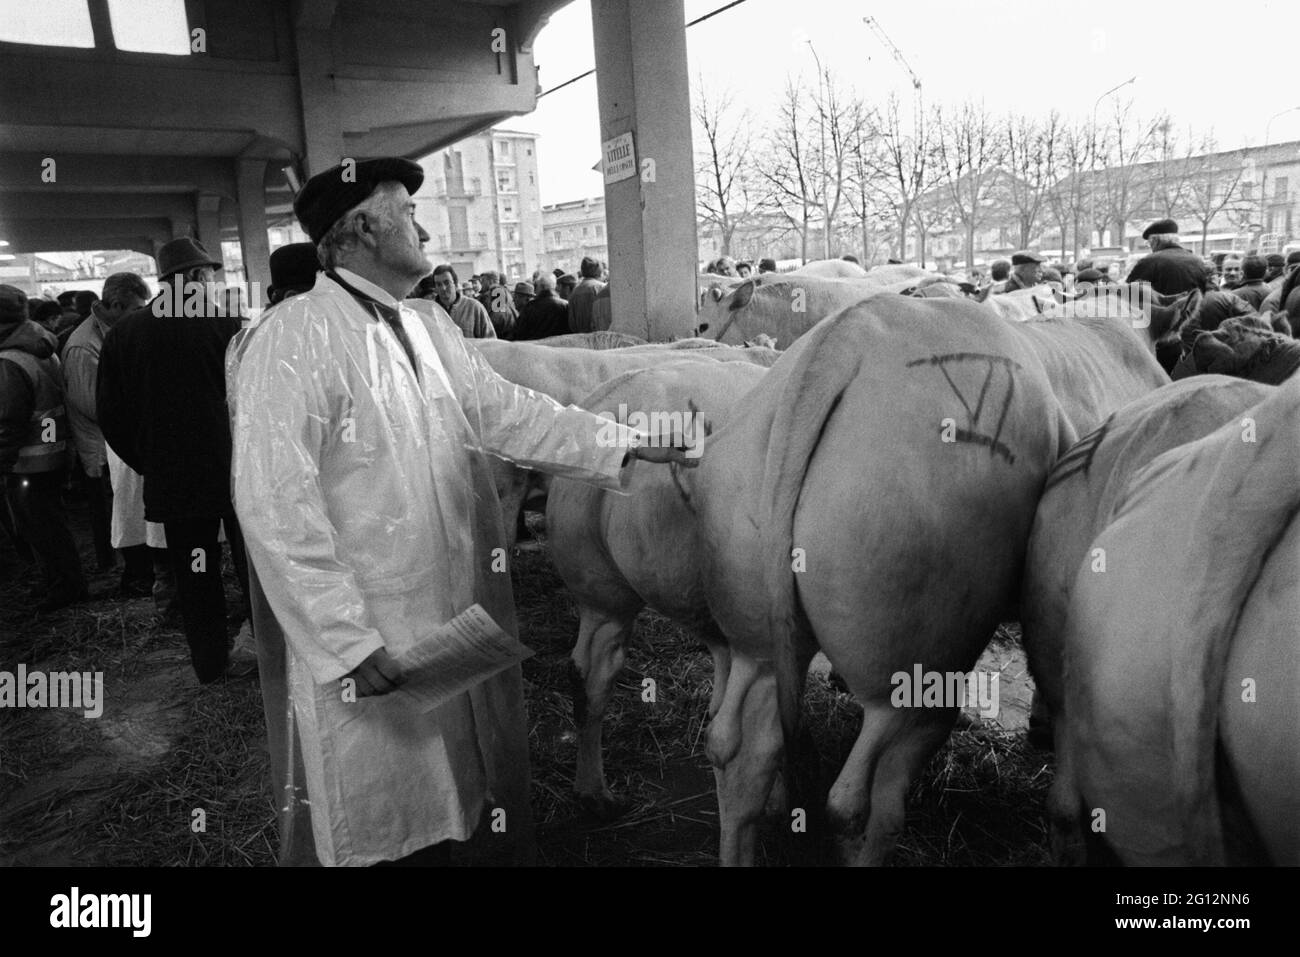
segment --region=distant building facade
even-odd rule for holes
[[[510,281],[527,278],[542,262],[544,254],[538,173],[536,134],[494,128],[418,160],[425,171],[425,182],[415,196],[418,222],[431,234],[425,249],[435,264],[449,262],[462,280],[486,270],[502,271]]]
[[[582,259],[587,256],[607,264],[609,260],[609,251],[605,215],[604,196],[544,206],[542,212],[546,269],[562,268],[576,276]]]

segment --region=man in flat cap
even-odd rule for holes
[[[1127,282],[1148,282],[1155,291],[1164,295],[1177,295],[1193,289],[1206,291],[1208,278],[1205,266],[1200,257],[1180,245],[1177,222],[1165,219],[1153,222],[1142,232],[1150,247],[1151,254],[1138,261],[1127,277]]]
[[[510,383],[495,374],[433,301],[402,299],[433,268],[421,248],[428,236],[415,220],[414,194],[424,178],[419,164],[394,158],[344,164],[310,178],[295,201],[295,211],[314,243],[325,271],[311,292],[280,305],[241,342],[228,365],[235,415],[234,493],[251,560],[257,640],[281,830],[281,860],[302,860],[304,845],[325,865],[365,865],[390,861],[446,863],[450,842],[467,840],[486,817],[516,841],[529,839],[527,735],[520,669],[514,665],[425,712],[395,691],[404,678],[396,659],[440,625],[478,603],[506,632],[517,632],[502,518],[487,454],[612,489],[622,488],[633,460],[687,462],[680,448],[639,446],[639,433],[618,427],[619,448],[605,442],[611,422]]]
[[[1042,264],[1045,260],[1039,255],[1028,250],[1021,250],[1014,253],[1011,258],[1011,273],[999,292],[1008,293],[1023,289],[1031,288],[1040,282],[1042,275]]]
[[[247,595],[247,578],[242,541],[230,498],[231,437],[224,374],[225,348],[241,328],[240,316],[227,314],[214,277],[223,264],[195,240],[185,236],[161,246],[157,259],[162,291],[150,303],[125,315],[107,332],[101,350],[95,402],[104,439],[123,462],[143,477],[144,519],[163,525],[192,664],[201,684],[252,673],[252,655],[230,656],[219,534],[223,527],[241,588]]]

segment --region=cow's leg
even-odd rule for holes
[[[720,632],[706,630],[701,636],[708,649],[714,665],[713,683],[708,710],[710,722],[716,716],[722,704],[731,664],[730,648]]]
[[[1066,745],[1063,720],[1057,714],[1054,731],[1056,762],[1056,769],[1047,802],[1050,831],[1050,846],[1054,863],[1063,866],[1081,866],[1086,863],[1087,852],[1080,819],[1080,797],[1075,785],[1070,748]]]
[[[1027,739],[1030,744],[1040,749],[1046,750],[1053,747],[1053,718],[1044,696],[1040,689],[1035,688],[1029,717]]]
[[[574,674],[572,685],[575,722],[578,728],[578,749],[575,779],[575,790],[584,809],[602,819],[616,817],[624,809],[606,786],[603,767],[602,720],[613,686],[625,663],[625,643],[632,631],[636,610],[618,614],[584,606],[580,610],[579,638],[571,657]]]
[[[775,674],[770,663],[763,663],[733,650],[723,699],[709,729],[707,752],[715,769],[721,830],[720,861],[723,866],[748,866],[754,864],[757,842],[757,822],[762,813],[777,770],[781,754],[782,738],[777,702]]]
[[[904,825],[908,787],[949,734],[956,713],[948,709],[927,710],[894,708],[887,700],[864,703],[863,724],[853,748],[831,790],[828,800],[828,817],[844,863],[867,866],[882,865],[892,851]]]

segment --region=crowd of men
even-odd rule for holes
[[[494,338],[511,341],[529,341],[560,335],[608,330],[612,321],[605,264],[590,257],[583,257],[577,277],[559,267],[549,273],[539,269],[527,280],[518,281],[511,288],[502,274],[492,271],[476,274],[462,281],[452,265],[440,264],[418,284],[413,296],[435,301],[447,312],[466,338]]]

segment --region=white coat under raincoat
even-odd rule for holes
[[[319,275],[314,290],[281,303],[233,342],[227,358],[228,391],[233,405],[233,495],[255,580],[254,611],[273,772],[281,814],[281,863],[309,863],[302,808],[308,800],[315,856],[324,865],[362,865],[401,857],[433,843],[470,837],[486,808],[504,808],[506,832],[530,832],[526,728],[520,668],[514,667],[423,716],[396,693],[344,702],[340,680],[380,646],[396,657],[434,628],[477,602],[510,634],[517,634],[502,518],[486,454],[618,490],[628,479],[623,464],[632,432],[620,429],[618,443],[596,443],[610,422],[501,379],[477,354],[466,350],[460,331],[433,303],[398,303],[376,286],[345,270],[338,276],[363,294],[398,309],[418,365],[418,379],[393,329],[328,275]]]

